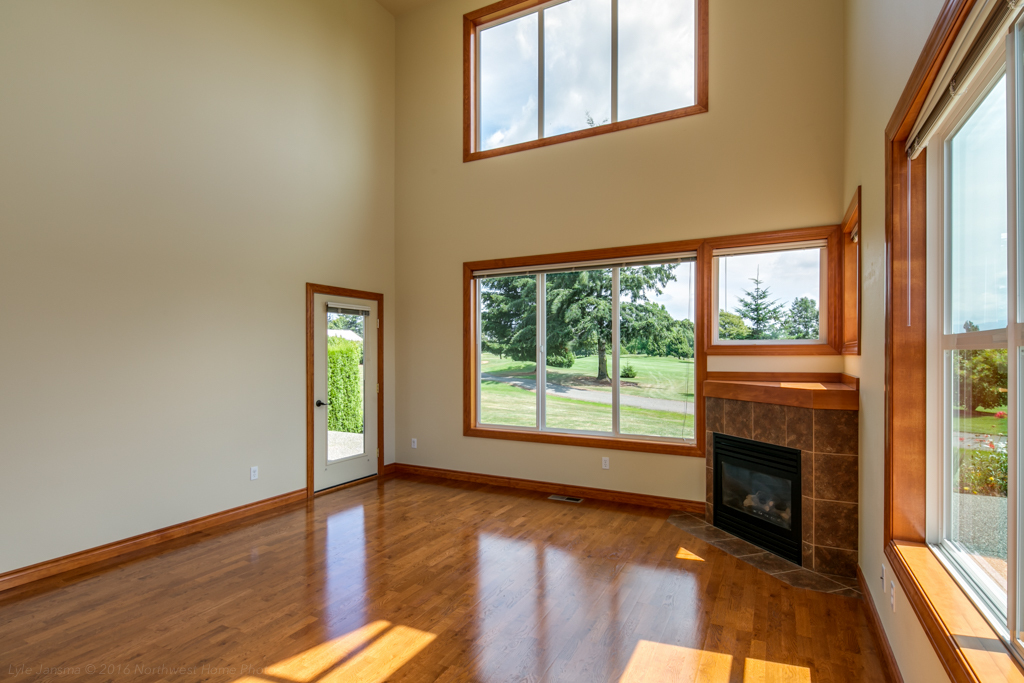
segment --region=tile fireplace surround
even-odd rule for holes
[[[706,440],[706,521],[713,524],[713,436],[715,432],[801,450],[801,478],[803,521],[802,532],[803,566],[822,574],[856,577],[858,538],[859,461],[858,452],[858,411],[816,407],[804,407],[768,402],[711,396],[715,391],[707,391],[705,400]],[[770,392],[756,391],[751,394],[762,400],[771,400]],[[734,385],[728,394],[743,396]]]

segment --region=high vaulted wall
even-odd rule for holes
[[[708,113],[470,163],[462,163],[462,14],[487,4],[487,0],[437,0],[398,17],[398,62],[396,269],[399,298],[397,458],[399,462],[703,501],[705,480],[703,459],[463,437],[462,433],[462,262],[467,261],[839,223],[843,214],[843,2],[839,0],[711,1],[710,6],[710,109]],[[714,369],[745,367],[841,371],[842,360],[832,357],[788,362],[772,359],[715,359]],[[611,457],[610,470],[601,470],[601,456]]]
[[[304,487],[305,483],[305,285],[306,281],[383,292],[389,306],[385,329],[394,329],[394,17],[372,0],[4,0],[0,10],[0,410],[0,573]],[[386,356],[387,455],[393,454],[394,335],[390,335]],[[251,465],[259,465],[259,480],[248,480]]]
[[[884,415],[884,343],[885,129],[943,3],[939,0],[848,0],[846,11],[846,113],[844,195],[849,201],[858,186],[862,186],[862,337],[862,356],[846,358],[848,372],[861,378],[860,468],[860,565],[906,683],[943,681],[948,679],[930,643],[897,581],[895,611],[891,608],[888,587],[894,577],[887,564],[884,584],[880,577],[883,563]]]

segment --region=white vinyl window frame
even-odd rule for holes
[[[800,242],[782,243],[768,245],[715,249],[712,253],[712,306],[710,323],[712,336],[712,343],[717,346],[762,346],[785,345],[828,345],[829,291],[828,283],[829,265],[827,239]],[[818,303],[819,323],[819,336],[815,339],[770,339],[748,340],[722,339],[719,335],[720,298],[722,270],[722,258],[730,256],[776,252],[804,250],[819,249],[819,299]]]
[[[928,454],[926,509],[926,537],[936,555],[1019,660],[1024,661],[1021,592],[1021,530],[1018,518],[1020,484],[1018,426],[1021,419],[1019,393],[1024,382],[1018,360],[1024,344],[1024,327],[1018,302],[1024,303],[1020,293],[1023,282],[1018,279],[1019,264],[1024,262],[1022,232],[1024,224],[1017,208],[1024,189],[1019,183],[1022,158],[1017,140],[1021,140],[1021,51],[1024,19],[1007,33],[1003,31],[965,83],[959,85],[957,97],[921,147],[927,151],[927,214],[928,372],[926,449]],[[950,328],[952,252],[949,245],[951,233],[950,146],[954,137],[1005,73],[1006,79],[1007,129],[1007,327],[975,332],[956,332]],[[969,553],[951,538],[953,505],[950,499],[953,488],[953,406],[948,402],[953,388],[953,351],[1007,348],[1007,416],[1008,493],[1007,498],[1007,593],[978,568]]]
[[[516,426],[480,421],[482,402],[482,355],[483,351],[482,316],[482,286],[473,287],[475,375],[474,380],[474,396],[477,427],[496,428],[500,430],[604,437],[694,445],[697,441],[696,432],[693,439],[623,433],[620,428],[620,397],[621,393],[620,362],[620,268],[633,266],[691,262],[697,269],[697,251],[637,258],[633,260],[621,260],[579,262],[524,269],[511,268],[475,272],[473,276],[478,283],[481,279],[521,275],[531,275],[537,278],[536,293],[536,421],[533,427]],[[612,379],[612,430],[608,432],[549,427],[546,423],[547,372],[546,367],[546,312],[547,308],[546,273],[610,269],[612,273],[611,346],[609,371]],[[696,429],[696,403],[690,414]]]

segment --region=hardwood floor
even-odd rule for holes
[[[314,499],[310,504],[221,531],[180,539],[136,559],[0,594],[0,672],[12,681],[237,681],[241,683],[315,683],[341,681],[607,681],[650,682],[885,681],[882,665],[859,600],[791,587],[666,522],[671,511],[589,501],[579,504],[548,501],[545,494],[414,476],[363,484]]]

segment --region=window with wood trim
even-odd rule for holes
[[[707,0],[563,0],[512,2],[506,0],[467,14],[464,19],[464,128],[464,160],[468,161],[609,132],[707,111]]]
[[[844,333],[843,290],[845,280],[841,225],[712,239],[707,241],[706,262],[708,323],[706,346],[708,354],[757,355],[812,355],[841,353]]]

